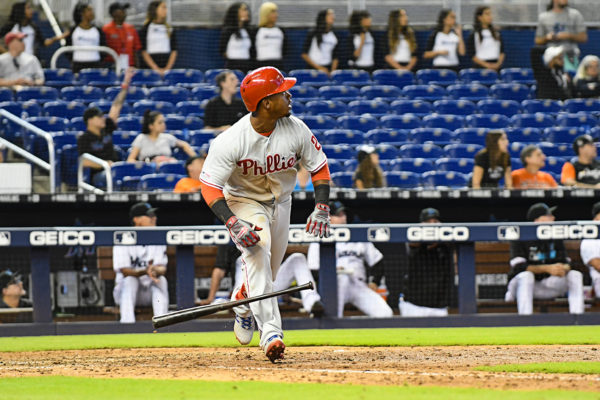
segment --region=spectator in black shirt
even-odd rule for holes
[[[142,47],[142,56],[145,68],[149,68],[157,72],[162,75],[167,71],[172,69],[176,61],[178,53],[177,48],[176,35],[173,29],[167,22],[167,6],[165,1],[156,0],[149,3],[145,22],[140,32],[140,39]]]
[[[380,188],[386,186],[386,180],[382,170],[379,164],[379,156],[374,146],[367,145],[363,145],[358,148],[357,160],[358,158],[358,165],[353,177],[354,186],[358,189]]]
[[[333,9],[327,9],[319,12],[316,21],[316,28],[308,33],[303,46],[302,55],[303,60],[314,69],[327,73],[328,75],[337,69],[339,64],[338,55],[338,41],[337,37],[333,31],[333,25],[335,21],[335,14]]]
[[[600,80],[599,69],[600,59],[594,55],[586,55],[581,61],[574,79],[574,84],[575,96],[579,98],[587,98],[600,97]]]
[[[597,158],[597,149],[594,143],[594,139],[589,135],[583,135],[576,138],[573,144],[573,149],[577,157],[569,161],[564,163],[561,173],[561,183],[566,186],[572,186],[588,188],[600,188],[600,162]]]
[[[0,308],[18,308],[31,307],[30,303],[22,299],[22,298],[26,293],[23,286],[20,275],[10,270],[5,270],[0,273],[0,287],[1,293],[0,304]]]
[[[503,42],[500,33],[492,23],[492,15],[491,8],[487,6],[481,6],[476,9],[474,16],[474,29],[467,41],[467,53],[471,56],[473,63],[476,68],[481,68],[492,69],[498,71],[501,67],[505,58]]]
[[[472,188],[476,189],[485,188],[497,188],[500,180],[504,177],[505,188],[512,189],[511,160],[508,151],[508,139],[506,133],[502,131],[489,131],[486,136],[486,147],[478,152],[474,158],[475,163],[473,171],[472,184]]]
[[[231,5],[228,9],[225,16],[220,39],[219,52],[225,60],[225,68],[230,69],[238,69],[245,73],[254,68],[253,60],[255,55],[254,39],[249,27],[250,19],[250,12],[247,3],[238,2]]]
[[[531,64],[534,75],[537,82],[537,97],[541,99],[551,99],[564,100],[571,97],[572,90],[570,77],[564,70],[564,65],[563,48],[559,46],[545,48],[536,46],[531,49]]]
[[[112,133],[117,127],[116,122],[122,108],[133,73],[133,68],[126,71],[122,85],[122,89],[113,102],[107,117],[105,117],[102,111],[96,107],[90,107],[84,113],[83,117],[86,124],[86,130],[77,140],[78,151],[79,155],[87,153],[106,161],[110,164],[115,161],[121,160],[113,146]],[[83,160],[84,167],[92,168],[92,182],[94,186],[104,187],[106,184],[106,177],[105,172],[101,165],[95,163],[89,160]]]
[[[236,75],[231,71],[222,71],[215,79],[221,93],[208,101],[205,108],[204,122],[206,129],[212,129],[216,132],[220,132],[228,128],[236,122],[248,112],[244,104],[241,99],[237,97],[239,81]]]

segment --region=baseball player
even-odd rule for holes
[[[580,253],[582,260],[589,268],[592,285],[596,298],[600,298],[600,239],[585,239],[581,241],[580,249]],[[600,221],[600,202],[598,202],[593,205],[592,212],[592,217],[594,221]]]
[[[343,317],[344,305],[349,302],[354,305],[365,314],[372,317],[391,317],[394,313],[382,297],[367,285],[367,276],[365,265],[372,268],[383,259],[382,253],[371,243],[354,243],[335,243],[338,292],[338,318]],[[329,204],[332,225],[347,223],[346,209],[341,202],[336,201]],[[308,250],[307,261],[310,269],[320,269],[320,245],[316,243],[311,243]]]
[[[137,245],[133,246],[113,246],[113,268],[116,273],[115,287],[113,293],[115,303],[120,306],[120,323],[135,323],[135,318],[134,310],[136,305],[145,306],[152,305],[154,317],[168,313],[169,299],[167,281],[165,277],[167,262],[166,245]],[[131,207],[129,215],[133,226],[156,226],[156,209],[147,203],[137,203]]]
[[[280,71],[273,67],[263,67],[251,72],[243,79],[240,89],[242,98],[249,113],[213,140],[200,176],[202,195],[216,216],[226,225],[233,241],[242,253],[243,284],[235,289],[232,295],[234,299],[259,295],[273,291],[273,283],[287,246],[292,192],[296,181],[296,170],[293,166],[299,161],[310,172],[313,183],[316,207],[307,220],[306,233],[320,237],[328,237],[330,223],[328,202],[330,176],[326,157],[320,144],[307,126],[299,119],[290,115],[292,106],[291,95],[288,91],[296,82],[296,78],[284,78]],[[250,344],[254,329],[254,317],[260,333],[260,345],[269,360],[273,362],[282,358],[285,348],[277,299],[272,298],[234,309],[236,314],[234,329],[237,340],[242,344]]]
[[[581,272],[571,269],[563,240],[539,240],[535,241],[517,241],[511,242],[511,248],[509,281],[505,301],[517,301],[518,314],[528,315],[533,313],[533,299],[551,299],[568,293],[569,311],[573,314],[581,314],[584,310],[583,283],[583,276]],[[527,213],[527,220],[541,224],[554,222],[555,218],[553,212],[557,207],[550,207],[543,203],[536,203],[530,207]]]

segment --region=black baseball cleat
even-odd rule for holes
[[[321,301],[318,301],[313,304],[313,305],[310,312],[314,318],[321,318],[324,314],[325,310],[323,305]]]

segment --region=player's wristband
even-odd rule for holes
[[[328,184],[322,184],[314,186],[314,191],[315,203],[317,204],[321,203],[323,204],[327,204],[329,200],[330,189],[330,185]]]
[[[225,200],[218,200],[212,205],[211,209],[216,216],[225,224],[226,224],[229,219],[234,216],[234,214],[228,206]]]

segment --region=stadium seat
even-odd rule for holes
[[[528,127],[541,129],[554,126],[555,122],[554,118],[546,114],[542,113],[537,113],[535,114],[522,114],[516,115],[511,118],[511,122],[514,127],[519,127],[524,128]]]
[[[338,159],[331,159],[335,162],[343,164],[344,170],[344,171],[349,172],[355,172],[358,166],[358,162],[357,158],[353,158],[351,159],[344,160]],[[330,159],[328,159],[328,163],[329,161]]]
[[[530,144],[531,143],[515,142],[510,142],[508,148],[511,158],[519,158],[521,152],[524,147]]]
[[[562,111],[562,105],[560,101],[556,100],[548,100],[550,99],[542,100],[533,99],[531,100],[523,100],[521,103],[524,112],[529,113],[535,113],[539,112],[548,113],[557,113]]]
[[[453,99],[460,100],[467,100],[475,102],[489,98],[489,91],[487,87],[483,85],[476,83],[472,83],[468,84],[458,84],[452,85],[447,88],[448,96]]]
[[[305,101],[316,100],[320,97],[317,89],[311,86],[303,85],[296,85],[289,89],[289,93],[291,94],[293,99],[299,99]]]
[[[416,77],[418,84],[433,84],[441,86],[447,86],[456,83],[458,77],[456,72],[452,70],[446,69],[421,69],[416,72]]]
[[[454,115],[448,114],[432,114],[434,115],[425,116],[422,121],[425,127],[434,128],[444,128],[452,130],[455,130],[463,127],[465,123],[465,117],[461,116]]]
[[[392,102],[390,106],[390,112],[400,115],[409,114],[413,114],[420,117],[428,115],[433,112],[432,104],[430,102],[421,100],[397,100]]]
[[[100,88],[93,86],[69,86],[61,89],[61,98],[66,101],[76,101],[86,103],[102,100],[104,96],[103,92]]]
[[[305,116],[302,118],[305,124],[312,130],[321,130],[334,129],[338,127],[334,118],[327,116],[320,116],[316,115],[314,116]]]
[[[588,130],[587,129],[587,134],[591,135],[592,137],[596,139],[597,142],[600,141],[600,127],[597,126]]]
[[[190,145],[196,147],[205,145],[209,143],[215,136],[213,130],[197,130],[189,132],[189,141]]]
[[[181,114],[186,116],[190,116],[203,117],[204,115],[204,111],[205,103],[198,101],[193,100],[191,101],[185,101],[179,102],[175,105],[177,112]]]
[[[0,102],[5,102],[12,101],[13,99],[13,93],[11,89],[9,88],[0,88]]]
[[[505,68],[500,71],[500,76],[501,80],[507,83],[519,83],[527,85],[532,85],[536,83],[533,73],[533,70],[530,68]]]
[[[61,181],[66,184],[72,186],[77,186],[77,168],[73,167],[78,165],[78,159],[79,155],[77,145],[67,145],[62,148],[60,155],[60,173]]]
[[[571,143],[555,143],[543,142],[538,144],[540,148],[546,156],[557,157],[569,159],[574,156],[573,148]]]
[[[162,79],[161,75],[157,72],[151,69],[141,69],[136,71],[136,73],[132,76],[131,83],[132,85],[149,86],[157,86],[162,83]]]
[[[435,165],[438,171],[452,171],[459,172],[464,174],[468,174],[473,172],[474,162],[474,158],[442,158],[435,161]]]
[[[197,117],[191,116],[187,117],[178,115],[169,115],[165,117],[165,121],[167,129],[171,131],[194,130],[204,129],[204,124],[203,120]]]
[[[323,145],[322,147],[325,155],[329,158],[340,160],[348,160],[354,158],[356,155],[356,153],[352,147],[347,145]]]
[[[332,129],[324,131],[324,133],[319,139],[322,144],[329,144],[333,145],[338,144],[343,144],[354,145],[363,144],[365,141],[365,134],[361,131],[345,129]]]
[[[499,114],[511,117],[521,112],[521,104],[513,100],[486,99],[488,100],[482,100],[477,103],[477,107],[480,113],[485,114]]]
[[[413,73],[409,71],[395,70],[375,70],[372,75],[373,82],[379,85],[392,85],[402,89],[406,86],[414,84],[414,77]]]
[[[176,162],[165,162],[158,165],[157,169],[157,173],[183,175],[188,175],[184,165],[184,162],[180,161]]]
[[[530,91],[528,87],[522,84],[514,83],[515,84],[505,83],[492,85],[491,90],[491,95],[496,98],[500,99],[509,100],[513,100],[521,102],[529,98],[530,96]]]
[[[28,122],[37,127],[47,132],[63,132],[69,129],[70,123],[68,119],[57,117],[50,116],[48,117],[32,117],[27,119],[27,123]]]
[[[117,125],[118,129],[123,130],[141,132],[141,118],[138,116],[129,116],[127,117],[119,117],[117,121]]]
[[[208,84],[212,85],[216,85],[216,77],[222,72],[227,71],[231,71],[227,69],[209,69],[204,72],[204,81]],[[245,76],[245,72],[243,72],[239,70],[232,70],[237,77],[240,82],[242,81]]]
[[[419,187],[421,183],[420,174],[418,173],[406,171],[402,171],[396,172],[393,171],[384,173],[388,187],[394,187],[402,189],[414,189]]]
[[[579,112],[574,114],[571,113],[567,114],[561,114],[557,117],[556,122],[558,126],[569,127],[579,127],[589,129],[598,125],[598,120],[590,113]]]
[[[126,100],[131,103],[142,100],[147,100],[148,96],[147,95],[147,91],[145,88],[133,86],[130,86],[127,91]],[[121,91],[121,87],[117,86],[118,87],[110,87],[105,90],[104,96],[106,100],[112,102]]]
[[[476,106],[473,102],[465,100],[438,100],[433,103],[433,108],[437,113],[442,114],[449,114],[465,116],[470,115],[476,113]]]
[[[342,69],[340,70],[336,70],[331,73],[331,79],[335,84],[346,85],[366,85],[371,84],[370,74],[366,71],[358,69]]]
[[[200,84],[203,82],[204,78],[202,71],[195,69],[171,69],[166,72],[164,76],[165,83],[169,85],[180,85],[184,86]]]
[[[422,126],[422,122],[420,118],[412,114],[406,114],[402,115],[390,115],[382,117],[380,120],[382,128],[395,129],[412,129],[417,128]]]
[[[332,159],[328,160],[328,167],[331,175],[332,174],[340,172],[347,172],[346,168],[343,162],[338,161],[338,160],[337,160]]]
[[[365,137],[365,141],[374,144],[393,144],[391,145],[406,144],[409,140],[409,130],[399,129],[382,128],[380,129],[373,129],[368,131]]]
[[[291,70],[288,75],[297,79],[297,83],[301,85],[318,86],[322,86],[330,84],[330,80],[328,74],[324,72],[313,69],[298,69],[296,70]]]
[[[510,124],[510,119],[506,115],[498,114],[476,114],[474,115],[469,115],[466,119],[466,124],[472,128],[502,129],[507,128]]]
[[[9,101],[4,101],[0,102],[0,109],[2,109],[13,114],[18,117],[21,117],[23,113],[24,112],[23,107],[21,102]]]
[[[330,86],[324,86],[318,89],[318,95],[315,97],[320,97],[324,100],[335,100],[349,102],[360,98],[360,93],[359,89],[351,86],[332,85]]]
[[[337,118],[337,117],[342,115],[346,112],[347,108],[346,104],[340,101],[326,100],[314,100],[306,103],[306,113],[317,116],[329,116]],[[295,106],[296,102],[293,102],[293,107]]]
[[[378,127],[378,122],[376,118],[366,115],[361,116],[342,116],[337,119],[337,124],[345,129],[349,129],[358,130],[366,133],[370,130]],[[388,118],[388,116],[382,118],[382,123],[384,118]],[[333,126],[329,130],[334,128],[337,126]]]
[[[563,165],[568,159],[569,158],[564,158],[551,156],[547,156],[546,159],[545,165],[542,169],[542,171],[549,172],[556,174],[561,174]]]
[[[139,190],[144,191],[173,191],[174,188],[179,179],[185,177],[184,175],[168,174],[150,174],[144,175],[140,178],[139,186]]]
[[[195,100],[200,101],[208,100],[218,95],[219,95],[219,90],[217,86],[197,86],[191,90],[191,95]]]
[[[379,99],[390,101],[396,100],[402,96],[402,91],[398,87],[390,85],[375,85],[371,86],[365,86],[360,89],[361,96],[368,100]]]
[[[432,171],[422,174],[422,185],[426,188],[449,188],[456,189],[465,188],[468,186],[469,180],[466,175],[459,172],[451,171]]]
[[[377,152],[379,156],[380,160],[395,160],[398,158],[399,154],[398,150],[395,146],[382,144],[384,145],[377,145],[376,148]]]
[[[568,113],[589,112],[600,112],[600,99],[591,98],[587,99],[569,99],[564,101],[564,108]]]
[[[497,72],[490,69],[468,68],[466,69],[462,69],[459,73],[459,79],[464,83],[478,83],[484,85],[491,85],[497,83],[499,77]]]
[[[83,117],[75,117],[70,119],[70,130],[73,131],[78,132],[82,132],[86,131],[87,127],[86,123],[84,121]]]
[[[133,104],[132,111],[138,115],[143,116],[146,110],[157,111],[161,112],[163,114],[171,114],[176,112],[183,112],[178,108],[176,109],[173,103],[165,101],[142,100]]]
[[[423,158],[404,158],[394,161],[391,165],[391,171],[400,172],[411,172],[419,174],[430,171],[434,170],[435,168],[432,160],[427,159]]]
[[[35,100],[31,100],[29,101],[21,102],[21,105],[24,113],[25,111],[29,117],[37,116],[41,116],[41,106]]]
[[[336,172],[338,173],[333,173],[331,174],[331,178],[335,186],[340,187],[348,188],[352,188],[353,186],[353,177],[354,173],[352,172]]]
[[[370,114],[374,116],[382,116],[386,114],[389,110],[389,106],[386,102],[378,100],[356,100],[348,103],[348,111],[354,115]]]
[[[118,187],[120,183],[125,176],[136,176],[140,177],[144,175],[151,174],[155,173],[156,166],[154,163],[136,162],[130,162],[120,161],[112,164],[111,169],[111,174],[113,179],[113,183]]]
[[[443,152],[442,148],[434,144],[430,143],[424,144],[407,144],[400,147],[400,156],[408,158],[439,158],[443,156]]]
[[[305,104],[302,102],[297,100],[293,102],[292,103],[292,113],[297,116],[306,114],[307,113]]]
[[[544,130],[545,141],[556,143],[571,143],[580,135],[584,134],[584,129],[577,127],[551,127]]]
[[[454,131],[454,136],[457,141],[461,143],[470,144],[478,144],[485,145],[486,135],[489,129],[485,128],[462,128]]]
[[[85,110],[84,105],[78,102],[53,101],[45,103],[43,107],[43,111],[46,115],[51,116],[70,119],[76,117],[82,116]]]
[[[44,69],[45,85],[52,87],[58,87],[71,86],[75,81],[74,75],[71,69],[66,69],[63,68],[59,69]]]
[[[412,130],[410,138],[417,143],[426,143],[430,142],[436,144],[440,146],[444,146],[453,142],[453,133],[449,129],[443,128],[417,128]]]
[[[189,91],[185,88],[176,86],[169,86],[167,87],[154,87],[149,90],[149,99],[155,101],[160,101],[169,102],[175,105],[177,102],[189,100],[191,95]]]
[[[114,86],[119,84],[116,74],[113,69],[101,68],[88,68],[80,70],[78,77],[82,84],[86,85],[95,86]]]
[[[532,143],[538,143],[544,140],[544,136],[540,128],[518,127],[505,129],[509,142],[522,142],[531,144]]]
[[[58,90],[52,87],[44,86],[34,86],[30,87],[26,87],[16,92],[16,101],[25,101],[34,100],[41,103],[58,100],[59,96]]]
[[[35,135],[30,135],[28,149],[37,157],[47,162],[49,161],[48,142],[43,137]],[[56,156],[58,156],[58,152],[68,145],[77,145],[77,139],[76,135],[70,133],[56,132],[52,132],[52,137]]]
[[[120,147],[125,148],[129,148],[137,135],[140,134],[138,131],[131,131],[117,130],[113,132],[113,144]]]
[[[442,99],[446,97],[447,95],[446,89],[440,86],[434,85],[408,85],[403,88],[402,92],[408,99],[417,100],[433,101]]]
[[[466,158],[473,159],[476,153],[485,147],[480,144],[468,144],[462,143],[460,144],[451,144],[444,147],[444,151],[445,157],[452,158]]]

